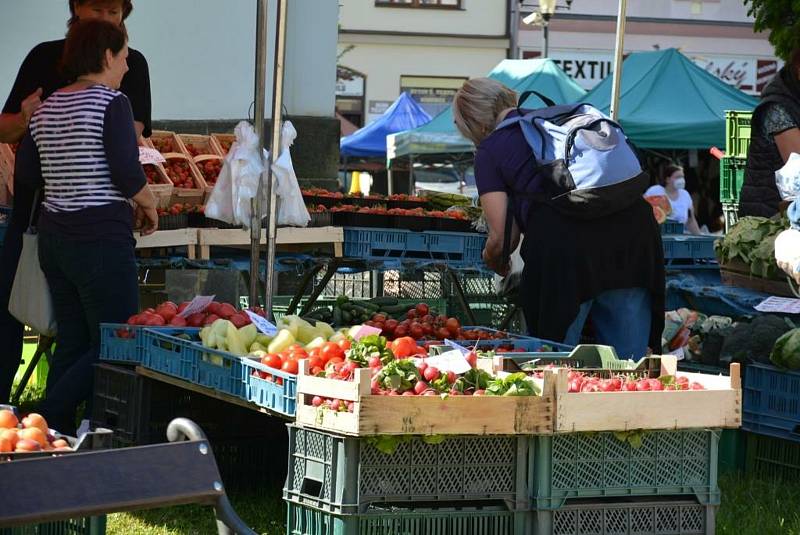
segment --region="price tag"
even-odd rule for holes
[[[277,327],[267,320],[261,316],[249,310],[245,310],[245,312],[248,316],[252,322],[260,332],[264,334],[269,336],[273,336],[277,335],[278,331]]]
[[[215,295],[211,296],[196,296],[189,304],[186,309],[185,309],[178,315],[185,318],[191,315],[197,313],[203,312],[215,299]]]
[[[471,352],[470,351],[470,350],[462,346],[451,340],[445,338],[444,343],[445,345],[458,351],[465,355]]]
[[[160,152],[154,149],[146,147],[139,147],[139,160],[142,165],[149,164],[154,164],[163,163],[167,161]]]
[[[759,311],[768,313],[771,312],[779,313],[800,314],[800,299],[783,298],[779,297],[771,296],[753,308]]]
[[[470,365],[459,350],[454,350],[438,355],[426,358],[426,363],[430,366],[446,372],[449,371],[459,374],[465,373],[471,369]]]
[[[358,332],[357,332],[353,338],[357,341],[367,336],[373,335],[377,335],[381,334],[382,330],[378,328],[372,327],[366,325],[362,325]]]

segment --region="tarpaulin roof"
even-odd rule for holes
[[[584,96],[586,92],[573,80],[568,76],[551,59],[529,59],[525,60],[502,60],[487,76],[502,83],[520,94],[526,91],[534,90],[546,96],[558,104],[569,103]],[[440,154],[469,152],[474,149],[473,144],[459,133],[454,124],[452,107],[448,107],[427,124],[409,131],[396,134],[387,138],[387,156],[389,160],[406,155]],[[537,97],[531,96],[527,102],[538,107],[542,105]]]
[[[674,48],[661,51],[631,53],[623,63],[618,119],[629,138],[639,147],[646,148],[697,149],[725,145],[725,110],[752,110],[759,101],[726,83],[696,65],[688,58]],[[590,103],[605,112],[609,113],[612,79],[610,75],[579,101]]]
[[[386,136],[398,132],[415,128],[430,121],[431,117],[408,93],[402,93],[398,99],[376,120],[347,137],[342,138],[340,142],[341,156],[364,157],[384,157],[386,153]]]

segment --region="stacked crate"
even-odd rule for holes
[[[726,111],[726,140],[725,155],[720,162],[720,201],[722,205],[726,233],[738,220],[739,195],[744,181],[744,176],[751,135],[751,124],[752,112],[746,111]]]
[[[298,378],[297,423],[289,425],[289,467],[283,495],[288,507],[287,533],[295,535],[325,535],[379,533],[572,535],[577,533],[698,534],[713,533],[720,493],[717,481],[720,426],[739,426],[738,366],[729,378],[708,379],[712,387],[706,392],[566,393],[566,370],[544,373],[542,396],[507,398],[480,398],[398,397],[369,395],[367,371],[350,383],[306,376],[303,370]],[[338,413],[311,405],[314,392],[355,401],[355,411]],[[621,421],[635,422],[645,430],[622,432]],[[670,398],[679,412],[658,415]]]
[[[800,474],[800,372],[783,370],[767,364],[755,363],[748,365],[744,386],[744,407],[742,428],[746,433],[746,471],[772,478],[795,481]]]

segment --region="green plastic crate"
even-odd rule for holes
[[[43,523],[41,524],[17,527],[13,528],[0,528],[0,535],[104,535],[106,532],[106,515],[95,517],[88,517],[63,521]]]
[[[741,158],[747,158],[751,135],[751,125],[752,111],[734,111],[730,110],[725,112],[726,118],[726,144],[725,148],[726,156]]]
[[[693,496],[702,504],[718,504],[720,499],[717,477],[719,431],[694,430],[690,431],[675,430],[646,432],[642,437],[641,446],[635,447],[625,440],[621,440],[612,432],[562,434],[532,437],[529,473],[529,484],[535,509],[555,509],[563,507],[569,498],[586,498],[647,496]]]
[[[800,477],[800,443],[789,441],[783,439],[751,433],[746,433],[746,456],[745,473],[755,475],[764,480],[776,480],[797,481]]]
[[[739,429],[724,429],[720,435],[718,461],[718,474],[721,475],[737,473],[743,471],[745,467],[746,454],[746,437],[744,432]]]
[[[530,532],[528,524],[530,513],[509,511],[498,507],[483,508],[479,507],[451,507],[434,509],[372,508],[368,513],[356,515],[339,515],[287,501],[287,516],[286,535],[516,535]]]
[[[338,514],[364,514],[372,504],[381,503],[405,504],[441,502],[504,503],[508,509],[523,510],[528,508],[527,474],[529,442],[526,436],[452,436],[437,444],[426,443],[421,437],[411,437],[401,442],[391,454],[380,451],[368,439],[343,436],[289,424],[289,466],[284,492],[285,499]]]
[[[738,203],[741,189],[742,189],[745,174],[746,160],[742,158],[732,157],[726,156],[720,160],[720,202],[724,204]]]
[[[535,512],[535,525],[532,532],[538,535],[703,535],[714,533],[715,525],[716,506],[705,506],[689,501],[666,500],[662,499],[631,502],[610,502],[604,501],[571,503],[561,509],[553,510],[541,510]]]

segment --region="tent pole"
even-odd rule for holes
[[[409,195],[413,195],[415,190],[414,185],[414,157],[412,153],[409,162]]]
[[[272,130],[267,170],[266,196],[267,200],[267,239],[265,299],[265,306],[268,314],[272,315],[272,309],[274,278],[276,223],[276,195],[273,187],[272,164],[281,149],[282,111],[283,99],[287,17],[287,8],[288,0],[278,0],[278,6],[276,20],[276,30],[275,55],[273,79],[272,110]]]
[[[265,145],[265,130],[264,126],[265,112],[267,42],[268,0],[257,0],[255,67],[254,122],[254,127],[259,139],[258,147],[262,149]],[[258,304],[258,283],[260,276],[260,252],[261,218],[262,209],[261,196],[257,195],[251,202],[251,246],[249,300],[249,305],[254,306]],[[263,172],[259,179],[259,193],[264,184]]]
[[[624,40],[626,17],[626,12],[627,0],[619,0],[616,33],[616,39],[614,65],[614,69],[612,81],[612,92],[610,104],[610,113],[612,120],[617,121],[619,113],[619,100],[622,72],[622,68],[624,49]]]

